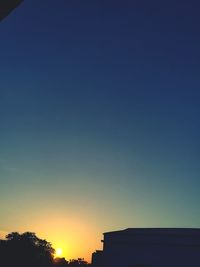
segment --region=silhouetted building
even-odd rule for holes
[[[0,0],[0,21],[4,18],[14,9],[24,0]]]
[[[95,250],[97,251],[93,253],[92,256],[92,264],[96,267],[101,267],[103,263],[102,261],[103,259],[103,251],[99,250]]]
[[[128,228],[128,229],[119,231],[104,233],[103,247],[103,251],[98,251],[93,253],[92,264],[93,267],[191,267],[200,266],[200,229],[180,228]]]

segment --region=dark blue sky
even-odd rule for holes
[[[22,229],[34,218],[38,223],[50,202],[52,209],[59,207],[58,214],[73,213],[77,221],[81,214],[90,219],[90,224],[95,226],[95,233],[121,228],[139,226],[185,226],[196,227],[200,226],[199,208],[200,140],[200,106],[200,80],[199,76],[200,64],[200,20],[199,13],[200,5],[195,1],[127,1],[105,1],[27,0],[0,24],[1,47],[0,56],[0,177],[1,186],[0,206],[3,216],[0,227],[4,231],[10,231],[15,227]],[[19,213],[14,212],[19,204],[21,208]]]

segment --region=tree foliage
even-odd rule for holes
[[[76,260],[70,260],[69,262],[64,259],[66,258],[60,258],[54,259],[54,255],[55,251],[52,246],[49,242],[43,239],[38,238],[35,233],[31,232],[26,232],[22,234],[16,232],[12,232],[6,236],[6,240],[0,240],[0,266],[7,267],[56,267],[85,267],[90,265],[87,262],[80,258]]]
[[[45,240],[38,238],[35,234],[31,232],[27,232],[20,234],[16,232],[12,232],[6,236],[6,240],[2,240],[0,244],[0,253],[2,253],[1,258],[4,262],[4,266],[30,266],[30,267],[34,266],[45,267],[50,266],[53,262],[53,258],[54,250],[49,242]]]

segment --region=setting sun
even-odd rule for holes
[[[60,257],[61,256],[63,252],[61,248],[57,248],[55,252],[55,256],[58,257]]]

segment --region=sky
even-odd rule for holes
[[[90,261],[92,251],[101,248],[102,233],[132,227],[200,227],[199,203],[200,171],[200,104],[200,81],[199,77],[200,63],[200,21],[199,12],[200,4],[195,1],[141,1],[43,0],[27,0],[0,23],[0,202],[0,233],[32,231],[51,242],[54,247],[63,249],[63,254],[67,259],[81,257]]]

